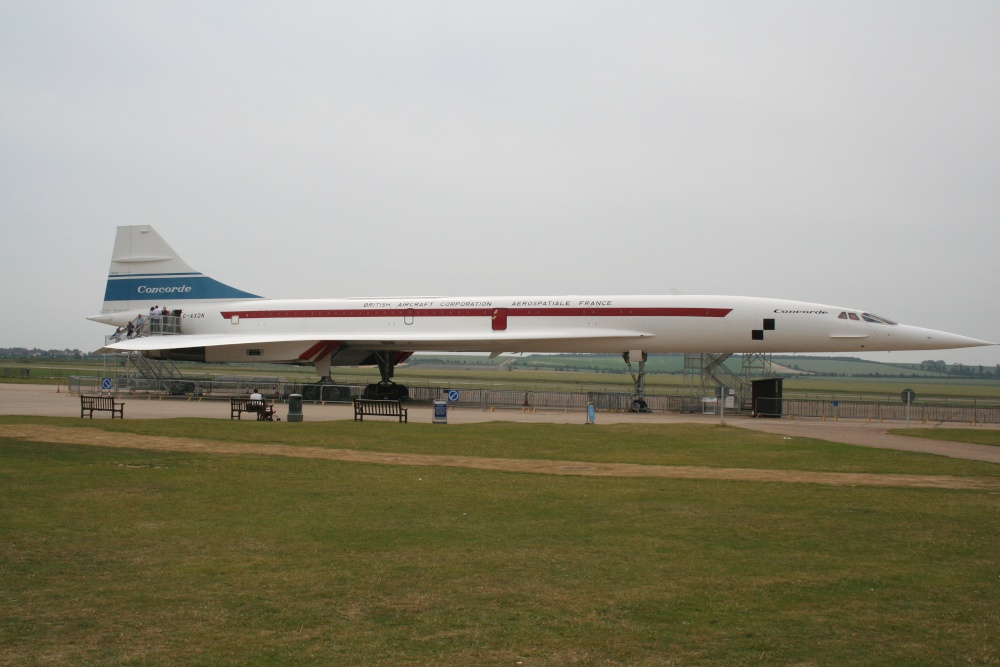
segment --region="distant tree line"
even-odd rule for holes
[[[1000,363],[993,368],[982,365],[947,364],[944,360],[926,360],[920,363],[921,370],[935,372],[967,377],[1000,377]]]
[[[0,359],[70,359],[79,360],[92,357],[92,355],[85,354],[76,349],[51,350],[44,350],[37,348],[0,348]]]

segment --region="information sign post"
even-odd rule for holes
[[[724,426],[725,424],[724,416],[725,402],[729,393],[729,388],[725,386],[716,387],[716,394],[720,411],[720,425]]]
[[[906,428],[909,429],[910,425],[910,404],[916,401],[916,395],[913,389],[904,389],[900,397],[905,404],[906,424]]]
[[[432,423],[439,424],[447,424],[447,401],[442,399],[435,399],[433,402],[433,418]]]

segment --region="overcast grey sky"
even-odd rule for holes
[[[507,295],[707,293],[772,296],[866,309],[902,322],[1000,341],[1000,3],[991,1],[733,2],[242,2],[62,2],[2,0],[0,4],[0,212],[5,250],[0,268],[0,346],[97,349],[107,328],[84,319],[100,310],[116,226],[149,223],[195,268],[237,287],[266,296]],[[1000,347],[873,356],[885,360],[1000,364]]]

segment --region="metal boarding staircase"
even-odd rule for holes
[[[116,379],[116,386],[122,389],[133,390],[137,389],[173,392],[182,386],[184,377],[174,362],[147,358],[139,352],[124,352],[105,355],[105,376],[113,375]],[[180,334],[180,317],[175,315],[158,315],[145,317],[139,316],[131,324],[134,337],[138,337]],[[120,330],[114,335],[105,338],[106,345],[123,339],[124,331]]]
[[[743,353],[741,363],[741,372],[737,373],[725,365],[726,361],[732,357],[734,353],[687,353],[684,358],[684,373],[689,391],[692,396],[714,396],[716,387],[727,386],[736,391],[736,403],[740,406],[749,406],[752,396],[752,380],[770,375],[772,371],[771,354],[762,353]]]
[[[140,352],[128,352],[109,355],[105,355],[105,375],[116,377],[116,385],[121,389],[133,390],[140,389],[144,390],[173,391],[185,378],[173,362],[146,358]]]
[[[183,379],[183,375],[173,361],[167,361],[150,359],[140,354],[136,354],[133,367],[136,369],[137,376],[147,380],[156,380],[162,382],[168,380],[178,380]]]

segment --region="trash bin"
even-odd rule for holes
[[[290,422],[303,422],[302,405],[302,394],[291,394],[289,397],[287,421]]]

